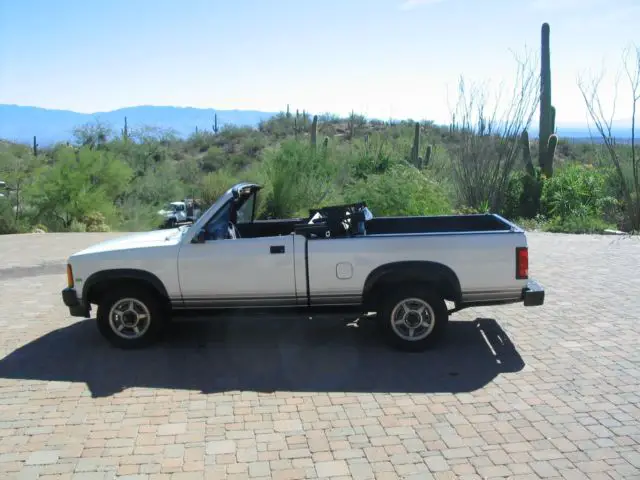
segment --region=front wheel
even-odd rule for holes
[[[128,288],[122,288],[105,294],[98,305],[97,318],[97,325],[100,332],[111,344],[120,348],[140,348],[154,343],[160,336],[166,324],[167,316],[157,295],[145,289],[133,286]]]
[[[378,320],[386,338],[393,347],[405,351],[422,351],[428,348],[442,337],[448,324],[448,312],[444,299],[424,286],[408,285],[394,289],[384,300]]]

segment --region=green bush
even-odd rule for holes
[[[339,199],[339,187],[336,183],[340,169],[323,148],[312,149],[308,143],[293,141],[286,141],[278,148],[268,151],[263,166],[263,177],[266,181],[265,190],[266,202],[263,214],[268,218],[286,218],[299,215],[304,216],[308,215],[308,209],[325,204]]]
[[[109,232],[110,228],[104,215],[100,212],[92,212],[85,216],[82,223],[86,226],[86,232]]]
[[[556,218],[562,221],[575,217],[587,218],[592,217],[602,217],[605,210],[616,204],[616,199],[610,195],[607,189],[609,178],[609,172],[601,169],[596,169],[590,165],[569,164],[555,172],[553,177],[546,179],[543,183],[541,199],[541,213],[550,218]]]
[[[519,218],[532,219],[539,213],[540,205],[540,198],[542,191],[542,182],[540,169],[536,169],[536,176],[533,177],[524,171],[517,171],[510,175],[504,198],[504,204],[499,213],[508,218]]]
[[[217,170],[221,168],[225,165],[226,161],[227,155],[223,148],[216,146],[212,146],[208,148],[207,152],[201,161],[202,169],[205,172],[212,172]]]
[[[98,212],[108,219],[116,218],[115,202],[123,192],[131,177],[132,171],[124,162],[107,151],[99,150],[92,150],[88,147],[83,147],[75,151],[70,148],[61,149],[57,151],[51,165],[46,165],[37,170],[34,181],[26,191],[33,211],[33,220],[41,222],[52,230],[68,230],[74,221],[82,223],[86,216]]]
[[[17,229],[15,223],[15,217],[13,213],[9,199],[5,197],[0,197],[0,234],[7,234],[16,233]]]
[[[543,226],[544,230],[551,232],[562,233],[587,234],[590,233],[602,233],[605,229],[612,228],[612,225],[606,223],[605,221],[598,217],[592,216],[582,216],[578,216],[563,218],[555,217]]]
[[[238,183],[238,179],[227,170],[217,170],[219,171],[209,173],[204,176],[199,187],[200,193],[200,198],[203,203],[202,206],[203,210],[208,208],[225,192],[234,184]]]
[[[399,164],[394,166],[386,174],[371,175],[349,187],[345,194],[345,199],[350,202],[365,201],[374,216],[431,215],[448,214],[452,213],[452,206],[441,187],[414,167]]]

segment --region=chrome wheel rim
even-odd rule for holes
[[[114,333],[120,337],[128,340],[140,338],[148,331],[151,323],[151,316],[149,310],[146,305],[138,300],[131,298],[126,298],[120,300],[113,305],[109,313],[109,324]]]
[[[399,302],[392,311],[391,316],[391,323],[393,331],[402,339],[408,341],[418,341],[424,339],[432,332],[435,325],[435,315],[431,306],[426,302],[419,298],[406,298]]]

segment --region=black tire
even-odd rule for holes
[[[399,350],[411,352],[419,352],[431,347],[439,340],[441,340],[447,329],[449,318],[448,310],[444,299],[438,294],[430,290],[428,286],[418,285],[406,285],[396,287],[388,293],[382,301],[382,306],[379,311],[377,320],[385,338],[390,345]],[[410,299],[415,299],[419,302],[409,302],[410,313],[406,324],[403,320],[395,329],[393,323],[394,310],[404,301],[408,301]],[[433,317],[431,322],[422,323],[419,328],[413,328],[415,339],[409,339],[409,324],[414,324],[422,319],[412,308],[426,306],[425,313],[429,316],[427,318]],[[401,312],[395,311],[395,318],[402,314]],[[399,333],[405,333],[404,337]]]
[[[100,333],[113,345],[119,348],[128,349],[140,348],[148,346],[159,340],[166,327],[169,317],[167,309],[159,296],[149,289],[133,285],[115,289],[106,293],[100,301],[97,312],[97,326]],[[132,325],[135,320],[129,320],[129,311],[117,316],[126,321],[119,334],[116,330],[123,325],[123,321],[110,321],[111,309],[126,299],[131,299],[135,311],[139,316],[136,326],[142,333],[136,337],[134,327],[128,327],[127,323]],[[143,316],[148,316],[148,325],[142,321]],[[129,306],[125,307],[130,311]],[[128,339],[127,334],[131,335]]]

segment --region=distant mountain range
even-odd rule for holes
[[[140,106],[120,109],[112,111],[87,114],[63,110],[54,110],[35,107],[0,104],[0,138],[20,143],[31,143],[34,135],[41,146],[72,140],[73,129],[84,124],[98,120],[102,123],[107,124],[118,134],[123,127],[126,116],[129,128],[148,126],[174,130],[178,136],[185,137],[193,133],[196,127],[201,130],[212,130],[215,114],[217,114],[218,126],[221,127],[225,124],[256,127],[260,121],[271,117],[277,113],[246,110],[224,110],[155,106]]]
[[[196,128],[211,131],[215,114],[217,114],[219,127],[230,125],[255,127],[262,121],[274,116],[277,112],[267,112],[248,110],[227,110],[205,109],[187,107],[143,106],[124,108],[107,112],[100,112],[89,114],[80,113],[64,110],[55,110],[36,107],[0,104],[0,139],[23,143],[31,143],[35,135],[40,146],[44,147],[58,142],[71,141],[74,128],[97,120],[109,125],[117,133],[123,128],[125,116],[130,128],[149,126],[175,130],[177,135],[184,138],[193,133]],[[558,125],[558,133],[562,138],[571,139],[577,142],[588,140],[592,135],[586,125]],[[630,138],[630,121],[614,123],[614,136],[623,141]],[[537,137],[537,129],[531,128],[530,136]]]

